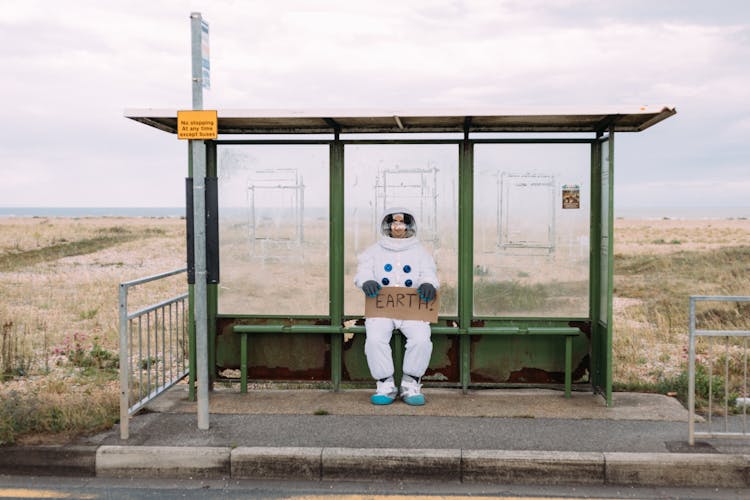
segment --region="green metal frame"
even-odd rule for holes
[[[460,143],[459,168],[459,250],[458,301],[459,323],[462,328],[460,339],[460,379],[462,391],[466,392],[470,383],[470,339],[467,328],[471,325],[473,314],[473,233],[474,191],[473,158],[474,148],[472,142],[466,139]]]
[[[614,261],[614,136],[614,130],[610,130],[606,144],[608,148],[608,177],[607,221],[607,262],[605,282],[607,303],[601,305],[606,308],[606,322],[601,333],[602,337],[602,344],[599,352],[600,360],[603,360],[603,371],[599,387],[606,399],[608,406],[612,406],[612,349],[613,327],[613,283]]]
[[[207,299],[208,329],[208,344],[210,347],[208,351],[208,357],[209,367],[216,366],[216,349],[212,347],[215,346],[217,333],[216,328],[216,319],[218,308],[218,284],[208,284],[206,289]],[[216,143],[210,141],[206,143],[206,154],[207,158],[206,165],[206,173],[207,177],[217,177],[217,148]],[[211,388],[216,378],[215,370],[209,370],[209,384]]]
[[[590,272],[589,283],[589,301],[591,324],[591,372],[592,384],[596,387],[601,384],[602,373],[600,359],[600,329],[598,320],[601,308],[600,280],[601,262],[601,234],[602,230],[601,219],[601,205],[602,201],[601,188],[601,142],[594,142],[591,147],[591,204],[592,208],[591,217],[589,255]],[[598,210],[592,209],[598,206]]]
[[[344,254],[344,145],[338,138],[330,146],[330,185],[329,189],[330,203],[329,215],[330,219],[329,282],[329,307],[330,325],[335,326],[343,325],[344,281],[344,271],[343,266]],[[331,378],[334,390],[339,391],[342,373],[342,362],[343,340],[340,334],[332,334],[331,339]]]
[[[590,312],[592,328],[591,348],[592,352],[591,361],[592,384],[597,392],[601,393],[605,398],[608,406],[612,405],[612,333],[613,310],[612,306],[614,261],[613,257],[614,215],[613,197],[614,193],[614,133],[611,129],[606,137],[599,134],[598,141],[592,144],[591,157],[591,205],[599,210],[592,210],[590,237]],[[606,147],[608,152],[608,165],[602,165],[602,154]],[[607,174],[607,186],[603,185],[605,167]],[[603,303],[601,297],[604,288],[607,300]],[[604,202],[607,209],[607,219],[603,217]],[[606,321],[600,320],[604,314]],[[607,197],[603,197],[605,188]],[[607,257],[603,263],[603,255]]]
[[[247,333],[291,333],[324,335],[330,338],[330,379],[333,390],[340,390],[342,379],[343,333],[364,334],[364,326],[344,328],[343,322],[354,318],[344,316],[344,244],[345,146],[351,144],[455,144],[458,149],[458,202],[459,206],[458,229],[458,317],[440,317],[438,324],[432,327],[433,335],[454,335],[458,337],[460,368],[460,386],[465,392],[472,383],[471,372],[472,337],[487,335],[500,339],[518,336],[565,335],[565,353],[566,389],[570,388],[571,352],[576,328],[569,327],[570,322],[588,322],[591,326],[591,382],[595,389],[602,392],[610,405],[612,381],[611,330],[612,260],[613,130],[604,138],[600,135],[591,139],[572,138],[504,139],[469,139],[466,133],[462,139],[341,140],[337,133],[333,140],[227,140],[207,141],[207,175],[217,175],[216,145],[293,145],[316,144],[329,146],[330,173],[329,186],[329,310],[327,316],[249,315],[218,315],[217,285],[208,286],[210,366],[217,367],[217,321],[224,319],[236,320],[235,330]],[[591,188],[589,317],[539,318],[478,317],[473,314],[474,144],[589,144],[591,148]],[[605,282],[609,299],[607,304],[600,304],[602,280],[600,275],[602,234],[601,150],[604,144],[610,148],[607,239],[608,273]],[[397,334],[393,339],[395,366],[399,367],[403,349],[403,338]],[[247,335],[241,335],[240,344],[242,373],[247,374]],[[194,380],[193,339],[191,335],[191,392]],[[608,319],[605,324],[598,319],[603,307],[607,308]],[[242,387],[246,389],[247,379],[243,375]],[[471,322],[481,322],[484,326],[474,327]],[[447,326],[455,320],[459,326]]]

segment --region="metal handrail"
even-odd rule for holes
[[[743,404],[743,432],[728,432],[729,396],[729,341],[730,337],[744,338],[744,350],[743,363],[744,367],[743,398],[747,402],[748,394],[748,347],[747,340],[750,335],[750,330],[709,330],[696,328],[696,302],[750,302],[750,296],[690,296],[689,303],[688,400],[689,419],[688,423],[689,445],[694,445],[695,437],[712,438],[739,438],[750,438],[750,434],[747,430],[747,404]],[[713,410],[713,374],[710,359],[708,366],[708,379],[709,383],[708,396],[709,400],[708,413],[708,432],[695,432],[695,396],[696,374],[696,341],[698,337],[706,337],[710,338],[725,337],[726,343],[724,385],[725,390],[724,401],[724,414],[725,418],[723,431],[713,431],[711,427]]]
[[[126,282],[119,284],[119,321],[120,419],[120,436],[123,440],[129,438],[129,418],[149,402],[188,375],[189,371],[184,345],[187,335],[187,324],[186,305],[188,294],[182,294],[132,312],[128,313],[128,293],[130,288],[187,272],[186,267],[175,270]],[[131,404],[131,391],[136,369],[138,373],[138,390],[137,401]],[[144,344],[144,317],[145,319],[145,359],[143,350]],[[137,338],[137,354],[134,338]],[[161,362],[161,375],[158,367]],[[180,344],[184,346],[180,352]]]

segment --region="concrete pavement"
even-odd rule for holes
[[[398,401],[384,408],[369,404],[370,390],[347,390],[337,393],[318,390],[285,390],[257,389],[241,395],[236,388],[215,390],[210,397],[210,430],[197,430],[196,404],[187,400],[186,386],[180,384],[149,405],[147,411],[130,420],[130,440],[120,441],[118,428],[59,447],[6,447],[0,455],[0,470],[7,473],[44,473],[130,477],[168,477],[371,481],[396,480],[549,484],[616,484],[640,486],[705,486],[743,488],[750,486],[750,442],[746,440],[704,440],[691,447],[687,445],[687,412],[675,399],[655,394],[615,393],[613,408],[606,407],[602,398],[587,392],[575,392],[569,400],[558,391],[537,389],[473,390],[465,394],[455,389],[426,388],[427,406],[413,408]],[[732,425],[745,424],[734,416]]]

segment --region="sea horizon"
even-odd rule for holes
[[[84,217],[159,217],[165,218],[185,216],[185,207],[63,207],[4,207],[0,206],[0,217],[19,217],[23,218],[44,217],[63,217],[67,218]]]
[[[8,218],[61,217],[65,218],[90,217],[111,217],[180,218],[185,217],[185,207],[37,207],[26,206],[12,207],[6,207],[0,206],[0,217]],[[662,207],[616,207],[614,211],[615,218],[636,219],[744,219],[750,218],[750,207],[702,207],[664,206]],[[219,207],[220,213],[223,207]]]

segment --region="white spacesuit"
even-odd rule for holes
[[[394,208],[385,211],[381,220],[381,235],[378,242],[371,246],[358,256],[358,267],[354,282],[368,296],[376,296],[382,286],[414,287],[424,301],[433,300],[439,286],[434,259],[419,242],[416,235],[417,225],[413,215],[408,209]],[[390,343],[393,330],[398,328],[407,339],[403,365],[403,376],[400,389],[401,398],[410,405],[424,405],[424,397],[421,393],[421,378],[427,368],[432,350],[430,324],[424,321],[373,317],[365,319],[366,333],[365,352],[371,374],[377,381],[377,393],[371,397],[372,404],[391,404],[399,393],[393,379],[394,367]]]

